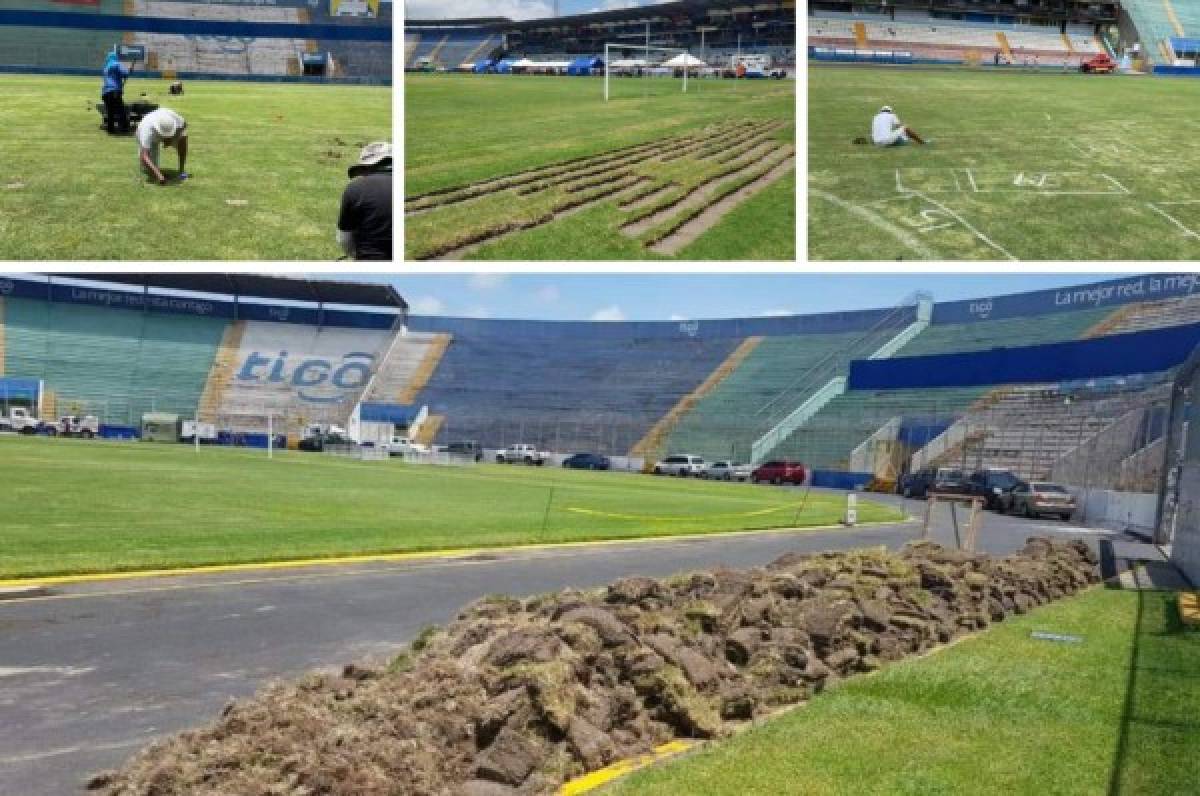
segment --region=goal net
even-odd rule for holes
[[[604,62],[604,91],[605,101],[626,98],[639,98],[662,94],[687,93],[689,89],[689,80],[698,77],[705,64],[683,49],[632,44],[610,43],[605,45]]]

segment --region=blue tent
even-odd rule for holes
[[[567,74],[574,76],[589,76],[593,70],[601,70],[605,67],[603,59],[597,56],[590,56],[576,59],[569,64],[567,68]]]
[[[496,64],[495,71],[498,74],[511,74],[512,70],[512,64],[517,62],[518,59],[503,59]]]
[[[477,74],[492,72],[494,62],[489,59],[485,59],[476,63],[473,70]]]

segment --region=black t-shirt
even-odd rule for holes
[[[354,233],[355,260],[392,260],[392,173],[373,173],[356,177],[350,181],[343,194],[338,224],[340,230]]]

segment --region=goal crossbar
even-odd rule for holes
[[[611,60],[610,49],[627,50],[639,50],[649,53],[650,51],[676,53],[690,55],[688,50],[680,48],[663,47],[651,45],[639,45],[615,43],[606,43],[604,55],[604,98],[607,103],[610,98],[610,84]],[[682,92],[687,94],[688,71],[690,67],[685,65],[683,69],[683,83]]]

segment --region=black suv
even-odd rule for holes
[[[1010,503],[1012,490],[1021,483],[1019,478],[1009,470],[994,468],[988,468],[973,472],[967,481],[967,494],[983,497],[985,508],[998,511],[1004,511]]]
[[[965,494],[967,489],[966,477],[962,470],[956,468],[940,467],[926,467],[914,473],[910,473],[902,477],[897,484],[897,492],[907,498],[926,497],[929,493],[956,494]]]
[[[472,457],[474,461],[478,462],[482,460],[483,456],[483,447],[476,441],[463,441],[448,444],[444,449],[445,453],[455,454]]]

